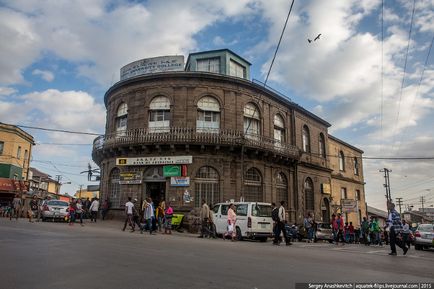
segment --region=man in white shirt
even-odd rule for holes
[[[128,201],[125,205],[126,220],[125,221],[122,231],[125,231],[127,224],[128,223],[131,227],[133,233],[135,230],[135,226],[133,220],[134,205],[131,201],[131,197],[128,197]]]
[[[279,241],[278,239],[282,231],[284,238],[285,242],[287,246],[292,244],[288,238],[285,226],[286,220],[286,214],[284,206],[285,202],[286,201],[281,201],[280,204],[281,204],[278,210],[278,220],[276,226],[277,224],[275,239],[273,243],[275,245],[279,245]]]
[[[98,210],[99,210],[99,203],[98,198],[94,198],[89,209],[91,213],[91,223],[92,221],[96,222]]]

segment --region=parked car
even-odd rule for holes
[[[316,225],[314,235],[314,242],[316,242],[319,240],[325,240],[330,242],[331,244],[334,240],[333,233],[331,224],[327,223],[317,222],[315,223]],[[299,229],[298,234],[298,240],[301,241],[307,238],[307,230],[303,227],[305,226],[301,226]]]
[[[434,247],[434,228],[433,224],[420,224],[414,234],[415,239],[414,240],[415,250],[420,250],[425,248]]]
[[[273,236],[273,221],[271,215],[272,209],[271,204],[267,203],[253,202],[237,202],[235,203],[237,219],[235,227],[237,239],[240,240],[246,238],[259,240],[263,242],[267,241],[267,238]],[[230,203],[218,203],[213,207],[215,231],[219,235],[223,235],[227,230],[227,214]]]
[[[68,214],[67,210],[69,205],[68,202],[59,200],[49,200],[44,203],[42,207],[42,220],[44,221],[48,219],[52,219],[53,221],[56,219],[64,219]]]

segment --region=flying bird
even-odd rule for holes
[[[321,35],[322,34],[318,34],[316,38],[314,38],[314,41],[319,40]]]
[[[309,39],[307,39],[310,44],[312,42],[312,40],[308,38]]]

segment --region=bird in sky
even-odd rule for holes
[[[313,40],[315,41],[320,39],[321,34],[318,34],[316,38]]]
[[[309,39],[307,39],[310,44],[312,42],[312,40],[308,38]]]

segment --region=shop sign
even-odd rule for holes
[[[0,191],[15,191],[15,186],[14,188],[12,181],[11,183],[11,179],[4,178],[0,178]]]
[[[331,193],[331,188],[330,184],[326,183],[323,183],[321,184],[322,194],[326,194],[330,195]]]
[[[341,206],[343,214],[344,213],[356,212],[357,210],[357,201],[355,200],[346,199],[342,199],[341,202]]]
[[[162,56],[160,57],[148,58],[135,61],[122,67],[120,71],[120,80],[123,80],[140,75],[152,73],[172,71],[184,71],[184,56]]]
[[[141,184],[142,182],[142,172],[121,172],[120,175],[119,184]]]
[[[177,165],[167,165],[163,166],[163,176],[166,177],[174,177],[181,176],[181,166]]]
[[[117,158],[115,163],[119,166],[125,166],[146,165],[160,165],[183,164],[191,164],[192,162],[193,157],[191,156],[160,156],[156,157],[146,157],[124,158]]]
[[[171,186],[179,187],[183,187],[190,186],[190,177],[171,177],[170,184],[171,182]]]

